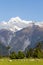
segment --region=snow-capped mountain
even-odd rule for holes
[[[6,46],[10,46],[10,48],[11,46],[10,51],[14,51],[18,52],[20,50],[25,51],[25,49],[31,47],[35,47],[35,46],[38,41],[43,41],[43,22],[39,22],[29,21],[22,20],[18,17],[14,18],[12,18],[7,22],[2,21],[4,22],[0,22],[0,41],[2,44],[3,45],[6,47]],[[2,45],[2,47],[3,47],[3,46]]]
[[[29,21],[22,20],[21,18],[17,17],[13,18],[11,18],[8,22],[4,21],[0,22],[0,29],[5,29],[10,30],[14,32],[15,32],[24,28],[28,26],[31,26],[34,22],[34,24],[39,26],[42,27],[43,27],[43,22],[41,22]]]
[[[31,21],[26,21],[22,20],[18,17],[14,17],[16,18],[12,18],[7,22],[4,21],[0,22],[0,29],[5,29],[10,30],[15,32],[22,29],[23,28],[27,27],[29,22],[33,22]]]
[[[27,48],[32,47],[32,48],[35,47],[36,43],[40,41],[43,41],[43,28],[39,27],[38,25],[32,24],[32,25],[22,29],[16,32],[10,31],[12,30],[1,29],[0,32],[0,42],[6,46],[10,46],[11,48],[10,49],[11,51],[15,51],[18,52],[20,50],[25,51],[26,48],[29,47]]]

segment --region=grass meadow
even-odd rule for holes
[[[0,65],[43,65],[43,59],[16,59],[12,60],[7,58],[2,58],[4,59],[0,59]]]

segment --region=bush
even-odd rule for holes
[[[19,51],[18,54],[18,59],[22,59],[26,56],[25,55],[23,52]]]
[[[12,59],[16,59],[17,56],[15,52],[12,52],[10,55],[11,60]]]
[[[33,49],[32,48],[28,50],[26,54],[27,59],[28,58],[33,57]]]

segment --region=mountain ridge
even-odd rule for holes
[[[17,17],[13,18],[12,18],[7,22],[4,21],[0,22],[0,29],[5,29],[10,30],[15,32],[24,28],[32,25],[33,24],[37,25],[41,27],[43,27],[43,22],[31,21],[22,20],[21,18]]]
[[[41,22],[41,25],[40,22],[39,23],[38,22],[36,23],[31,21],[31,22],[25,23],[26,24],[22,23],[22,20],[20,24],[20,20],[19,23],[18,22],[14,23],[14,20],[12,24],[12,21],[9,22],[7,22],[7,26],[6,26],[6,23],[4,22],[4,25],[3,24],[0,24],[1,26],[0,26],[0,41],[2,43],[2,46],[4,44],[5,47],[10,46],[10,50],[11,52],[14,51],[17,52],[21,50],[21,51],[25,51],[26,48],[30,49],[29,48],[34,48],[37,43],[37,42],[43,41],[43,24],[42,24],[43,22]],[[18,28],[18,25],[20,28],[19,29],[15,29],[16,26],[15,25],[17,25],[17,28]],[[25,26],[25,25],[27,25]],[[1,27],[3,27],[1,28]],[[11,30],[11,29],[13,29]],[[17,18],[18,19],[18,18]],[[26,22],[26,21],[25,22]],[[22,23],[22,24],[21,23]],[[37,24],[38,23],[38,24]],[[10,25],[10,26],[9,26]],[[13,31],[12,31],[13,30]]]

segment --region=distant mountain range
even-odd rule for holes
[[[2,22],[0,23],[0,42],[1,42],[1,45],[0,46],[2,46],[2,49],[5,50],[5,51],[3,51],[3,54],[6,50],[5,50],[4,46],[7,47],[7,46],[10,46],[10,51],[15,51],[18,52],[20,49],[21,51],[25,51],[26,48],[30,49],[29,48],[34,48],[38,41],[39,42],[39,41],[43,41],[43,22],[24,21],[24,20],[22,20],[19,17],[16,17],[16,18],[12,18],[8,22]],[[8,49],[7,52],[8,52]],[[3,46],[3,45],[5,45]]]

